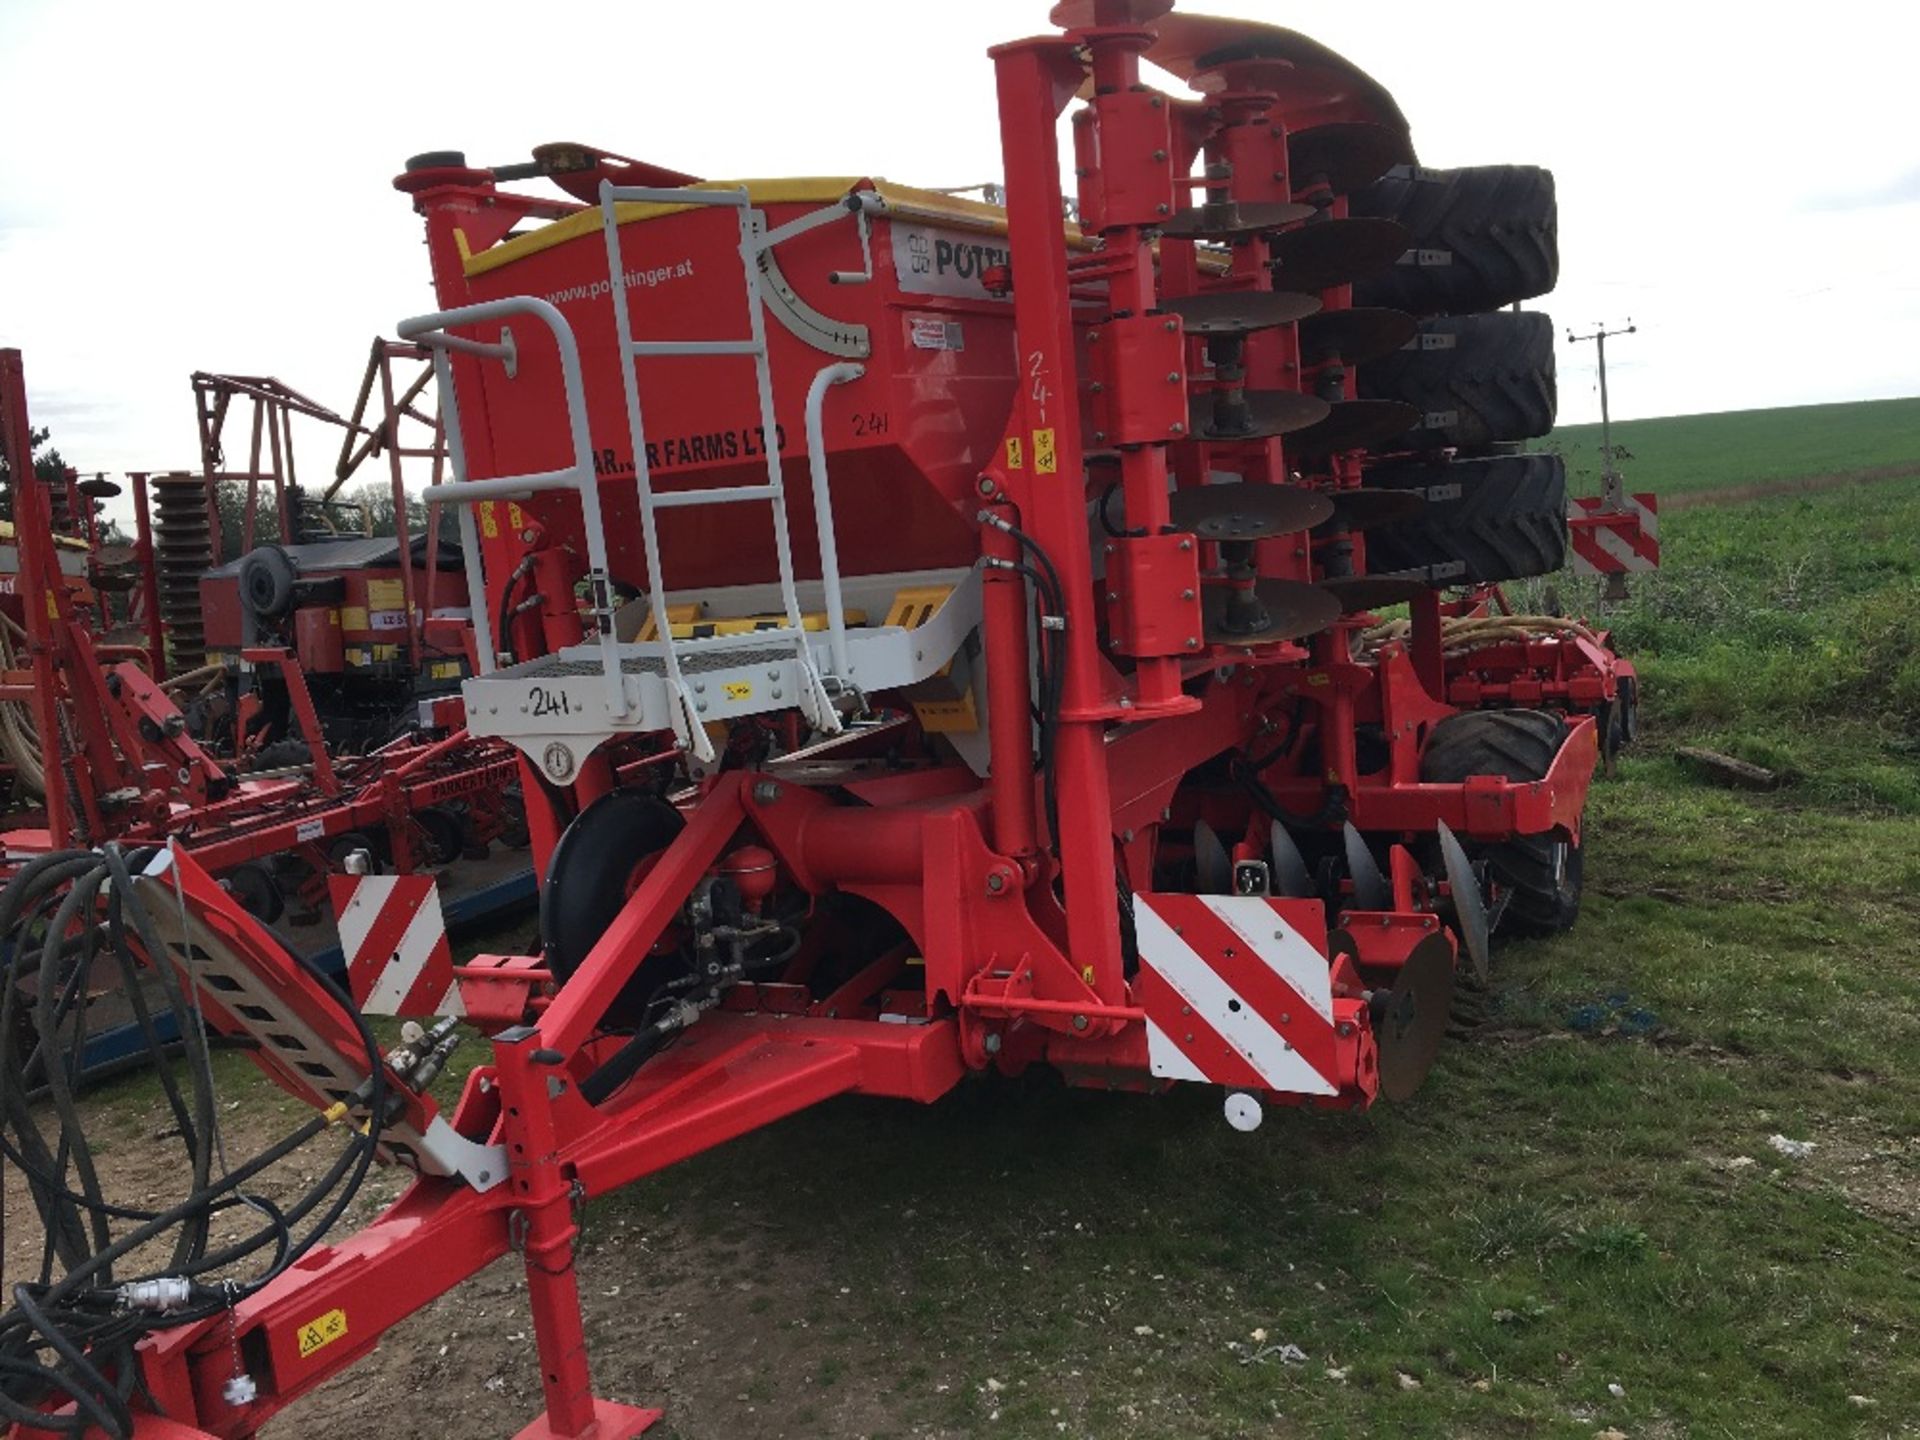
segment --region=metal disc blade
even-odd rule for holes
[[[1303,856],[1284,824],[1276,818],[1270,828],[1270,859],[1273,892],[1288,898],[1307,898],[1313,893],[1310,873]]]
[[[1335,401],[1326,420],[1293,434],[1286,443],[1291,455],[1304,458],[1363,447],[1404,434],[1419,422],[1422,413],[1415,407],[1398,401],[1365,399]]]
[[[1315,585],[1285,580],[1259,580],[1253,592],[1263,622],[1255,628],[1246,627],[1230,606],[1230,586],[1208,585],[1202,591],[1204,634],[1209,644],[1246,647],[1272,644],[1317,633],[1334,624],[1339,616],[1338,602]]]
[[[1275,289],[1314,294],[1390,268],[1413,244],[1412,232],[1394,220],[1367,217],[1321,219],[1275,235],[1269,241]]]
[[[1198,894],[1229,894],[1232,889],[1232,864],[1227,849],[1215,830],[1203,819],[1194,826],[1193,843]]]
[[[1291,323],[1320,310],[1319,297],[1269,291],[1227,291],[1175,297],[1163,297],[1159,303],[1162,310],[1179,316],[1188,335],[1243,335]]]
[[[1193,439],[1218,442],[1257,439],[1291,433],[1324,420],[1331,409],[1327,401],[1300,391],[1242,391],[1236,403],[1226,392],[1201,392],[1190,397],[1189,434]]]
[[[1169,498],[1171,524],[1210,541],[1249,541],[1311,529],[1334,514],[1333,504],[1323,492],[1299,487],[1242,482],[1232,484],[1195,486],[1174,491]]]
[[[1238,203],[1229,201],[1224,203],[1209,203],[1177,211],[1157,227],[1165,237],[1177,239],[1222,240],[1274,231],[1309,218],[1319,212],[1311,205],[1282,202]]]
[[[1320,585],[1340,603],[1343,615],[1374,610],[1384,606],[1407,602],[1426,592],[1428,587],[1416,581],[1386,576],[1351,576],[1328,578]]]
[[[134,573],[103,570],[90,575],[90,583],[98,590],[115,593],[122,593],[134,590],[140,578]]]
[[[1340,54],[1298,32],[1254,21],[1177,11],[1155,24],[1156,41],[1144,57],[1206,94],[1220,93],[1236,83],[1251,84],[1281,93],[1284,82],[1253,79],[1237,72],[1244,62],[1263,59],[1285,62],[1284,92],[1291,106],[1357,113],[1404,131],[1406,120],[1386,88]]]
[[[1337,528],[1358,531],[1410,519],[1425,509],[1425,495],[1420,492],[1394,490],[1351,489],[1331,492],[1335,515],[1315,533],[1330,533]]]
[[[1413,163],[1413,150],[1407,134],[1382,125],[1362,123],[1337,123],[1298,130],[1287,136],[1293,188],[1296,193],[1324,180],[1335,192],[1347,193],[1370,185],[1394,165]]]
[[[1171,12],[1174,6],[1174,0],[1058,0],[1049,13],[1049,23],[1069,31],[1095,26],[1136,26],[1148,24]]]
[[[1418,323],[1410,313],[1382,307],[1353,307],[1336,310],[1324,310],[1299,322],[1299,338],[1303,363],[1314,364],[1337,358],[1351,365],[1388,355],[1406,345],[1415,335]]]
[[[1443,863],[1449,886],[1456,927],[1472,961],[1476,980],[1483,985],[1489,980],[1489,922],[1478,880],[1468,856],[1449,826],[1443,821],[1437,826]]]
[[[1349,820],[1343,827],[1343,840],[1349,873],[1354,885],[1353,909],[1366,911],[1384,911],[1392,909],[1392,889],[1362,835]]]
[[[77,489],[84,495],[94,498],[103,499],[117,497],[123,492],[121,486],[115,482],[102,477],[94,477],[79,482]]]
[[[1430,1071],[1444,1041],[1454,986],[1454,961],[1450,948],[1442,937],[1430,934],[1416,945],[1401,968],[1393,986],[1374,1015],[1373,1026],[1379,1058],[1380,1095],[1396,1103],[1411,1098]]]

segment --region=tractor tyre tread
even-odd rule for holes
[[[1458,495],[1430,496],[1426,509],[1414,518],[1378,527],[1365,534],[1370,573],[1431,569],[1439,583],[1488,584],[1555,573],[1566,563],[1567,541],[1565,462],[1555,453],[1468,457],[1434,462],[1397,462],[1368,467],[1367,484],[1390,489],[1458,487]]]
[[[1402,165],[1351,198],[1350,214],[1396,220],[1413,232],[1412,253],[1446,251],[1450,263],[1435,265],[1403,263],[1355,282],[1353,304],[1403,309],[1420,315],[1463,314],[1492,310],[1548,293],[1557,283],[1558,267],[1556,186],[1551,170],[1529,165],[1487,165],[1435,171]]]
[[[1379,448],[1461,447],[1478,449],[1545,436],[1554,427],[1557,405],[1553,322],[1544,312],[1502,312],[1431,319],[1421,323],[1420,336],[1451,339],[1450,348],[1406,348],[1357,367],[1360,398],[1395,400],[1413,405],[1428,422]]]

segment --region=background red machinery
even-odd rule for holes
[[[1369,566],[1370,535],[1435,538],[1456,483],[1368,483],[1378,456],[1405,465],[1416,407],[1360,392],[1356,368],[1414,335],[1412,315],[1353,303],[1355,282],[1408,254],[1409,227],[1351,214],[1351,196],[1415,155],[1393,100],[1353,65],[1292,31],[1168,12],[1166,0],[1063,0],[1053,33],[995,49],[1006,208],[856,178],[729,187],[573,144],[489,171],[448,152],[416,157],[397,182],[424,216],[441,311],[401,326],[436,359],[453,476],[430,497],[460,507],[477,639],[468,722],[515,746],[543,880],[542,953],[453,964],[414,887],[383,876],[341,882],[365,924],[348,960],[358,1007],[411,1014],[451,993],[492,1045],[448,1117],[423,1092],[457,1035],[450,1017],[382,1057],[360,1014],[294,964],[190,855],[170,849],[111,890],[149,959],[199,987],[212,1019],[253,1035],[267,1071],[331,1122],[421,1179],[380,1221],[224,1294],[188,1264],[143,1315],[95,1335],[85,1366],[44,1359],[108,1279],[99,1256],[41,1288],[0,1337],[41,1388],[9,1391],[138,1436],[244,1435],[366,1351],[389,1326],[511,1248],[524,1256],[546,1405],[522,1437],[637,1435],[657,1414],[593,1396],[572,1261],[580,1202],[835,1094],[937,1099],[971,1071],[1051,1064],[1076,1084],[1154,1092],[1180,1079],[1220,1085],[1231,1124],[1253,1129],[1265,1102],[1351,1108],[1412,1094],[1436,1056],[1461,956],[1483,970],[1492,925],[1557,929],[1573,923],[1583,811],[1604,706],[1557,653],[1477,662],[1447,640],[1447,587],[1498,580],[1445,566]],[[1055,124],[1074,99],[1077,226],[1065,221]],[[1143,58],[1185,79],[1201,98],[1168,96],[1140,81]],[[541,175],[570,198],[525,197],[500,185]],[[1613,674],[1599,636],[1577,662]]]
[[[7,875],[32,857],[79,843],[156,843],[180,836],[263,920],[277,921],[288,905],[315,915],[327,904],[324,877],[348,851],[367,849],[379,863],[405,871],[446,863],[503,836],[517,839],[520,827],[512,756],[496,742],[473,740],[460,726],[456,695],[420,726],[417,705],[413,724],[364,755],[339,755],[328,744],[297,644],[276,645],[274,634],[247,638],[232,655],[237,668],[272,675],[288,701],[280,732],[302,742],[277,754],[210,748],[187,715],[209,667],[180,671],[171,628],[128,640],[103,638],[92,573],[107,570],[115,592],[160,590],[145,497],[148,476],[133,476],[140,541],[102,567],[99,548],[56,528],[43,484],[13,485],[18,579],[5,601],[9,661],[0,692],[9,733],[31,764],[31,791],[18,797],[5,835]],[[26,476],[24,381],[17,354],[9,353],[4,427],[13,474]],[[465,618],[424,627],[416,614],[412,625],[466,654]],[[69,487],[90,514],[94,496],[80,483]],[[143,626],[160,611],[154,602],[137,615]]]

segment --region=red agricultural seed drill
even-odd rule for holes
[[[510,1249],[525,1257],[546,1408],[521,1437],[637,1435],[657,1414],[593,1397],[572,1259],[582,1201],[840,1093],[936,1100],[971,1072],[1051,1064],[1075,1084],[1154,1092],[1180,1079],[1222,1087],[1229,1121],[1251,1130],[1268,1102],[1354,1108],[1412,1094],[1437,1052],[1458,967],[1484,968],[1490,928],[1572,924],[1585,791],[1624,696],[1603,645],[1552,664],[1553,709],[1459,708],[1442,592],[1555,569],[1566,547],[1558,460],[1512,452],[1538,425],[1433,447],[1427,412],[1362,386],[1367,366],[1427,334],[1408,310],[1352,302],[1385,275],[1428,312],[1493,309],[1551,286],[1551,179],[1536,171],[1506,278],[1470,237],[1444,266],[1414,219],[1352,212],[1377,182],[1440,186],[1452,211],[1494,205],[1469,172],[1418,172],[1405,120],[1379,84],[1304,36],[1255,23],[1171,14],[1168,0],[1062,0],[1053,33],[995,48],[1005,205],[857,177],[720,184],[569,143],[487,170],[450,151],[417,157],[396,182],[424,217],[440,310],[400,327],[435,354],[454,477],[430,496],[460,511],[481,665],[464,689],[470,729],[517,746],[543,884],[542,953],[453,964],[412,877],[353,877],[339,896],[357,1010],[291,963],[189,858],[163,850],[105,890],[140,953],[195,986],[214,1026],[249,1033],[278,1081],[420,1179],[385,1216],[342,1243],[291,1234],[263,1280],[227,1290],[185,1265],[124,1300],[131,1327],[75,1328],[106,1267],[85,1253],[6,1330],[14,1402],[140,1437],[242,1436],[357,1358],[391,1325]],[[462,1013],[491,1039],[450,1115],[425,1094]],[[443,1018],[382,1057],[360,1010]],[[1055,122],[1073,108],[1073,194],[1063,197]],[[1179,97],[1140,82],[1147,59],[1192,85]],[[1506,679],[1487,703],[1551,688]],[[558,199],[502,187],[544,177]]]

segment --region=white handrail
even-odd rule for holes
[[[825,395],[831,387],[862,377],[866,367],[849,361],[827,365],[815,374],[806,395],[804,417],[811,472],[813,501],[821,567],[824,604],[827,612],[830,651],[834,672],[845,681],[851,670],[847,641],[823,421]]]
[[[519,295],[410,318],[398,326],[400,336],[432,347],[448,425],[449,453],[455,480],[427,488],[422,494],[430,502],[437,498],[458,504],[476,629],[486,673],[492,669],[493,640],[472,515],[467,502],[509,494],[570,488],[579,497],[593,593],[592,604],[610,714],[618,720],[631,711],[613,621],[610,565],[587,418],[578,346],[569,323],[554,305],[536,297]],[[572,466],[525,476],[469,481],[448,351],[454,349],[513,363],[516,347],[503,326],[500,354],[491,357],[492,345],[445,333],[454,327],[479,325],[523,315],[540,320],[552,334],[560,360],[573,457]]]

